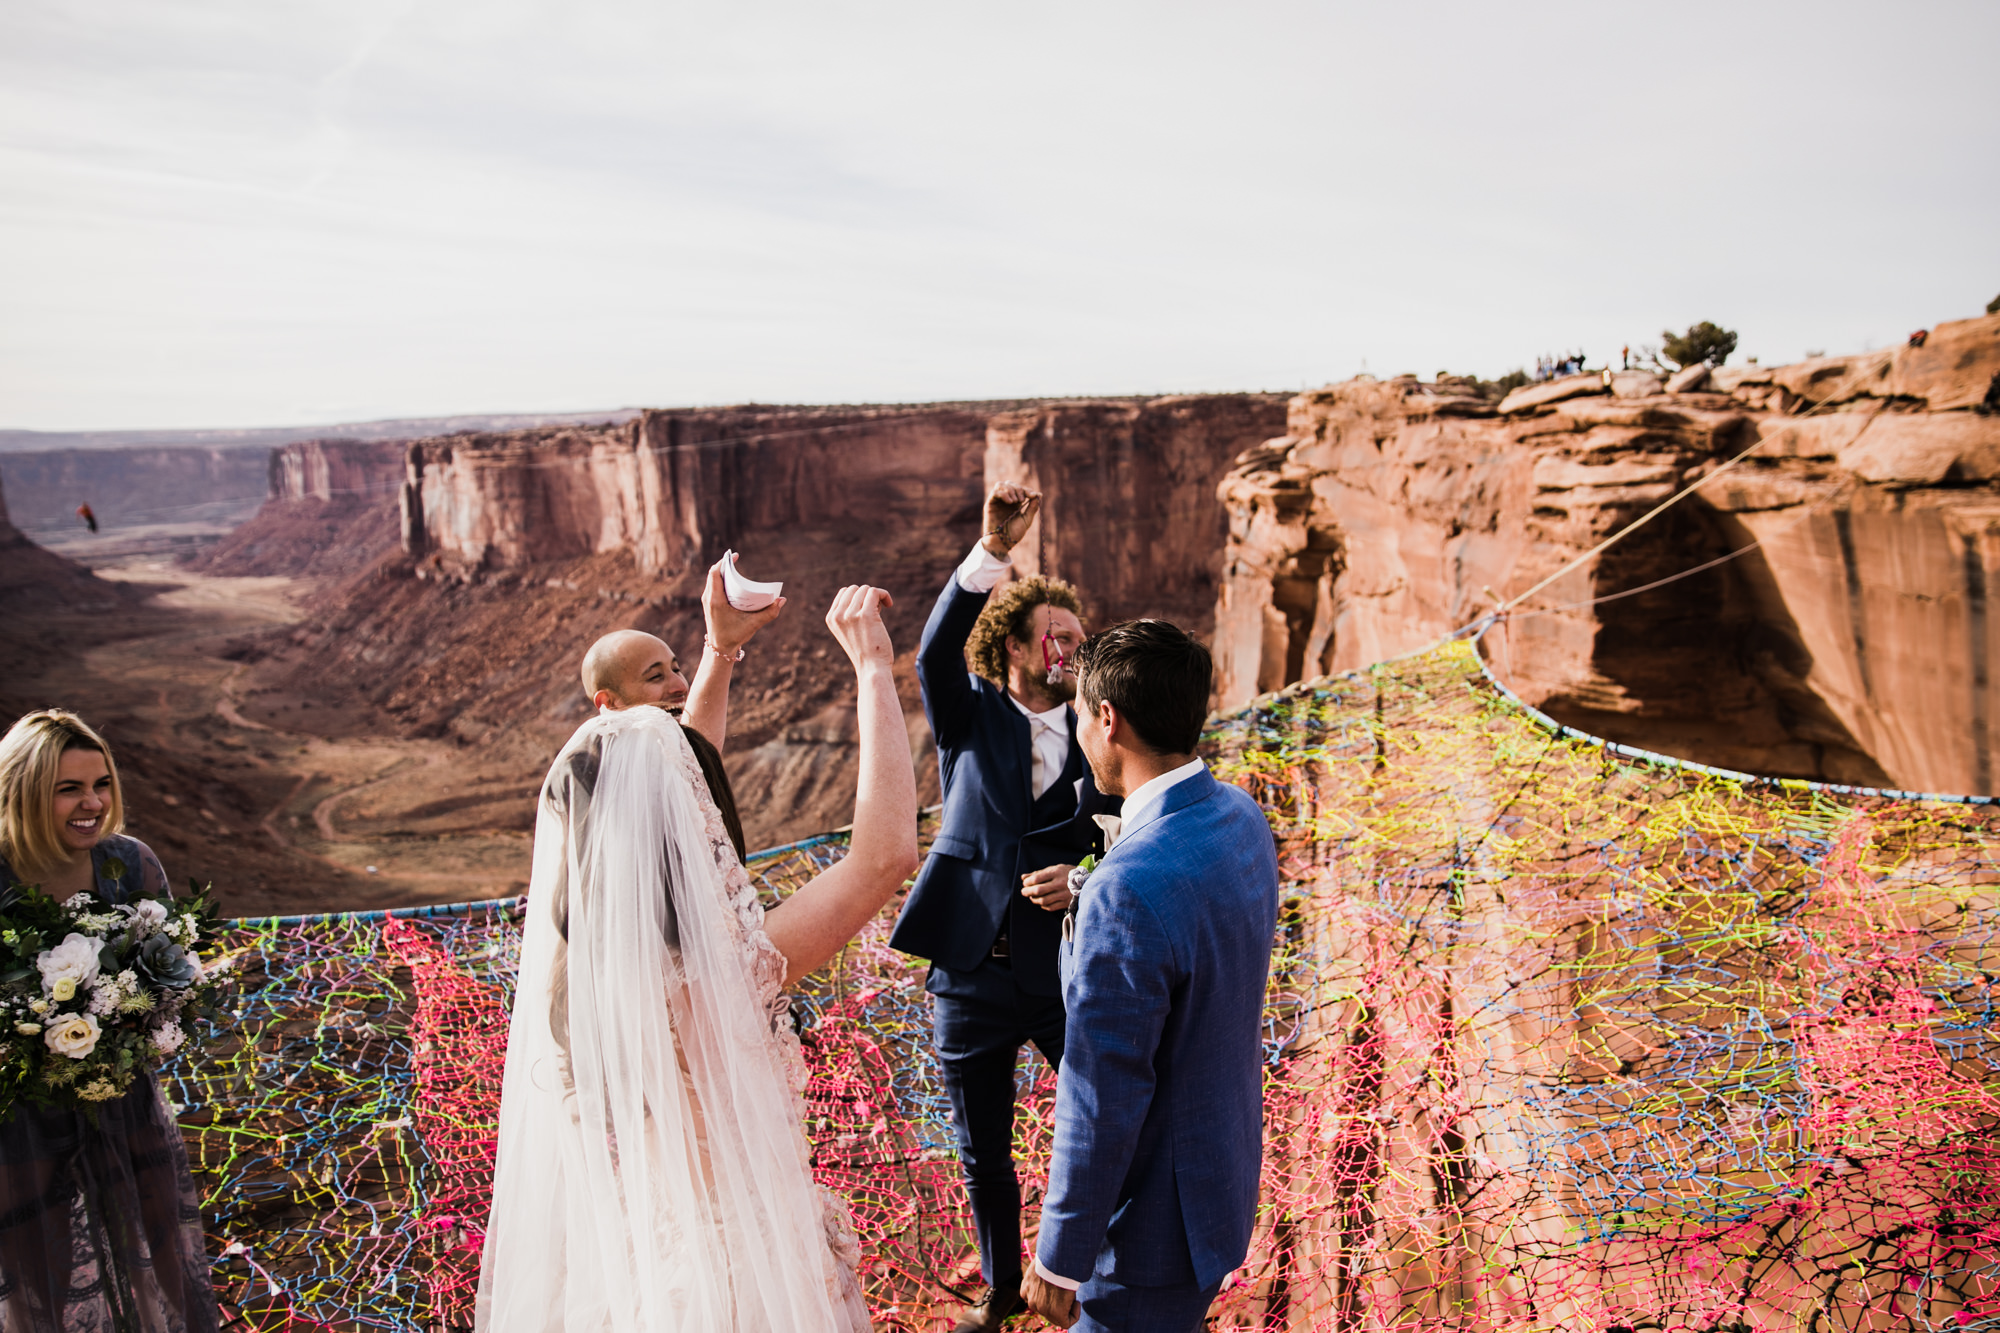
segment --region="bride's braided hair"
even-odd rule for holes
[[[1075,587],[1061,580],[1035,574],[1010,583],[994,591],[968,638],[968,653],[975,674],[1005,686],[1007,666],[1005,639],[1023,639],[1027,633],[1036,607],[1047,605],[1069,610],[1081,621],[1085,615],[1084,604]]]

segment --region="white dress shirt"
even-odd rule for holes
[[[1044,712],[1035,712],[1010,694],[1009,699],[1029,720],[1031,732],[1031,784],[1033,797],[1038,800],[1061,774],[1068,761],[1071,742],[1068,723],[1069,704],[1063,703]]]
[[[954,574],[961,587],[972,593],[987,593],[997,586],[1006,572],[1012,568],[1011,557],[999,557],[992,554],[981,542],[975,544]]]
[[[1120,815],[1095,817],[1107,836],[1107,854],[1117,840],[1158,816],[1170,788],[1205,770],[1205,762],[1197,758],[1181,766],[1150,779],[1124,798]]]
[[[1205,763],[1198,758],[1147,781],[1124,797],[1121,816],[1094,816],[1096,821],[1106,834],[1107,853],[1127,831],[1134,831],[1157,818],[1170,788],[1205,770]],[[1036,1257],[1033,1268],[1044,1280],[1061,1289],[1077,1291],[1083,1280],[1065,1277],[1051,1271]]]
[[[1033,798],[1039,799],[1063,771],[1068,761],[1071,742],[1067,713],[1069,706],[1066,702],[1044,712],[1035,712],[1010,694],[1009,699],[1029,719],[1031,734],[1031,785]],[[1011,558],[995,557],[981,542],[976,544],[954,574],[961,587],[972,593],[989,593],[1012,566]]]

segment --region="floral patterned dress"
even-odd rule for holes
[[[155,1079],[147,1072],[122,1097],[99,1104],[96,1124],[80,1111],[21,1106],[0,1128],[0,1333],[208,1333],[219,1325],[198,1201],[180,1132]],[[136,894],[167,891],[166,875],[154,853],[137,839],[113,834],[93,848],[94,892],[103,903],[117,904]],[[0,861],[0,883],[18,882],[10,868]]]

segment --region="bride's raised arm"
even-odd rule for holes
[[[855,667],[859,700],[860,772],[849,855],[768,913],[764,929],[787,961],[787,986],[823,965],[888,902],[918,865],[915,778],[904,720],[893,680],[893,650],[881,611],[893,602],[888,592],[868,586],[848,586],[836,596],[825,620]]]

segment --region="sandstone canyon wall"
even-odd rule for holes
[[[407,441],[333,439],[296,442],[270,450],[266,468],[267,500],[254,517],[225,536],[217,545],[191,559],[190,565],[203,573],[222,575],[352,576],[396,548],[398,533],[394,505],[404,477]]]
[[[1616,739],[1735,768],[1926,790],[1992,791],[1994,633],[1986,610],[2000,521],[2000,417],[1990,413],[2000,379],[2000,316],[1941,324],[1921,346],[1776,368],[1728,368],[1669,392],[1651,375],[1586,376],[1522,389],[1497,406],[1454,383],[1357,380],[1294,398],[1285,436],[1246,453],[1218,490],[1230,523],[1216,615],[1219,700],[1226,707],[1303,677],[1361,666],[1419,648],[1524,592],[1673,494],[1754,444],[1747,460],[1515,610],[1484,641],[1502,679],[1562,721]]]
[[[920,629],[949,572],[977,538],[985,479],[1008,459],[1028,458],[1058,495],[1049,512],[1091,540],[1037,542],[1034,559],[1085,582],[1099,619],[1151,612],[1206,623],[1224,531],[1212,486],[1238,453],[1283,425],[1281,398],[1224,394],[1218,397],[1084,402],[649,411],[628,424],[459,435],[414,441],[405,448],[395,510],[372,503],[373,521],[397,514],[401,549],[321,593],[310,618],[283,642],[259,645],[262,671],[367,700],[394,727],[516,749],[535,772],[586,709],[574,671],[585,645],[608,629],[631,626],[662,634],[693,668],[702,642],[698,597],[707,566],[733,547],[751,577],[785,580],[788,611],[753,644],[732,696],[728,760],[753,841],[775,842],[845,823],[851,813],[854,747],[850,676],[819,619],[837,587],[866,580],[887,587],[913,744],[935,800],[935,767],[910,668]],[[248,552],[262,519],[233,537],[245,572],[268,567],[271,552]],[[305,476],[317,464],[303,457],[284,467]],[[1098,538],[1115,533],[1117,544],[1098,556]],[[1135,509],[1131,487],[1149,494]]]
[[[1022,574],[1043,573],[1072,582],[1083,592],[1093,625],[1149,616],[1171,620],[1205,636],[1211,628],[1228,517],[1211,497],[1247,441],[1260,441],[1284,428],[1286,407],[1282,396],[1245,394],[1057,404],[996,415],[986,430],[984,482],[1014,481],[1044,493],[1044,509],[1016,551],[1016,567]]]
[[[207,447],[149,447],[113,449],[65,449],[0,453],[0,474],[5,476],[13,502],[15,523],[40,543],[68,555],[100,564],[134,556],[192,551],[252,516],[266,496],[266,450]],[[75,513],[78,505],[88,503],[99,520],[99,533],[90,535]]]

